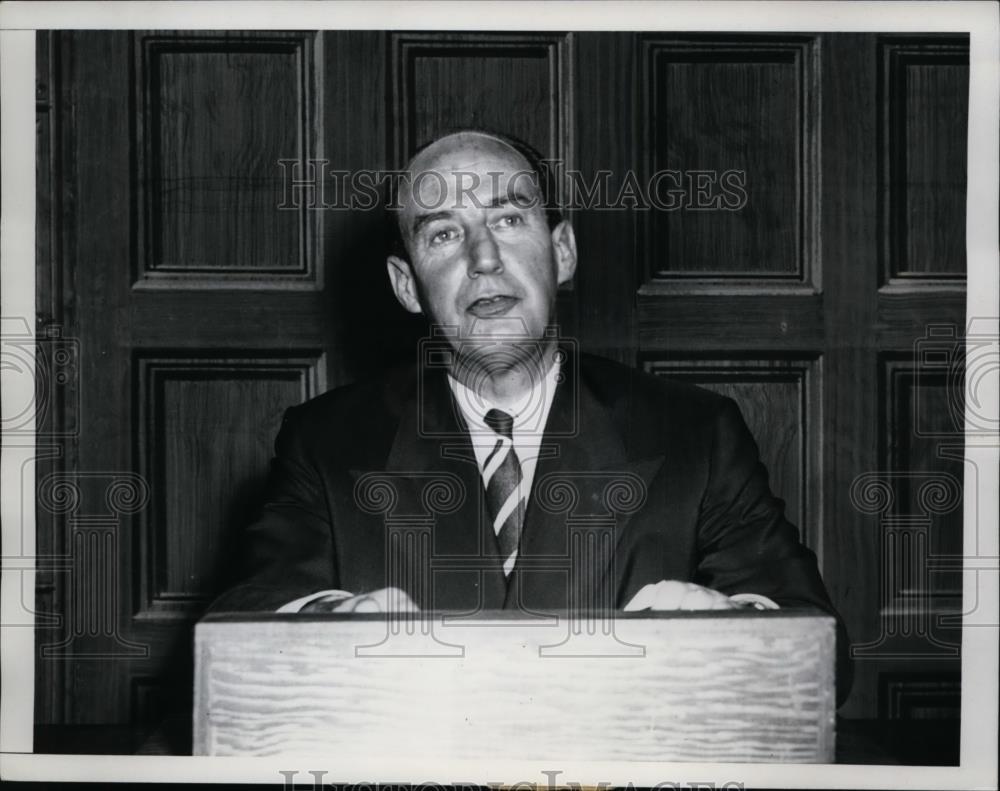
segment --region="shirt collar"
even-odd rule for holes
[[[515,433],[528,432],[540,435],[544,430],[546,419],[554,397],[555,389],[559,381],[560,363],[557,355],[545,375],[514,403],[500,406],[472,390],[449,374],[447,380],[470,431],[474,435],[484,434],[491,438],[495,436],[494,431],[485,424],[485,415],[492,409],[499,409],[513,416]]]

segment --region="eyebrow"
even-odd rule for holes
[[[536,200],[519,191],[512,194],[507,194],[493,198],[485,208],[490,209],[500,208],[507,205],[514,204],[517,209],[532,208]],[[416,235],[421,228],[430,223],[439,220],[452,219],[454,212],[450,210],[441,210],[417,215],[412,222],[410,232],[412,236]]]
[[[513,203],[518,209],[529,208],[537,204],[537,200],[530,197],[521,192],[516,192],[512,194],[509,193],[499,197],[495,197],[486,208],[498,208]]]
[[[452,216],[452,212],[448,211],[439,211],[416,215],[411,226],[411,235],[415,236],[420,229],[425,225],[437,220],[448,219]]]

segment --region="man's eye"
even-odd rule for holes
[[[433,244],[441,244],[450,241],[455,238],[456,233],[454,229],[442,229],[432,234],[430,241]]]
[[[524,220],[520,215],[514,214],[509,215],[505,215],[499,219],[499,225],[503,227],[514,227],[523,224]]]

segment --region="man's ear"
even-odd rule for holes
[[[574,231],[568,220],[563,220],[553,230],[551,235],[557,268],[557,283],[561,284],[570,280],[575,274],[577,263],[577,251]]]
[[[390,255],[387,259],[387,270],[392,287],[397,299],[406,310],[412,313],[421,313],[422,309],[417,295],[416,284],[410,264],[399,257]]]

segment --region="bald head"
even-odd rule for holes
[[[463,130],[440,137],[418,151],[411,160],[407,169],[412,174],[423,168],[429,167],[439,160],[447,161],[454,160],[459,152],[465,152],[470,155],[481,153],[511,156],[521,170],[533,171],[533,167],[525,155],[518,150],[512,143],[495,134],[474,130]]]

